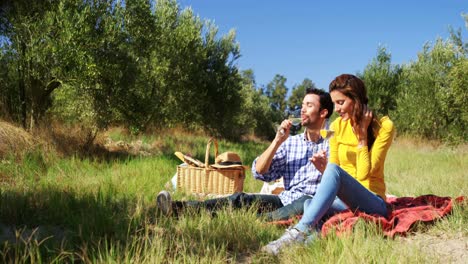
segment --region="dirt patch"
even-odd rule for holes
[[[399,238],[402,242],[407,243],[412,246],[416,246],[424,255],[432,256],[441,263],[467,263],[468,255],[468,236],[464,235],[461,232],[457,234],[447,234],[443,233],[433,234],[417,234],[406,237],[401,237]]]
[[[107,139],[106,137],[105,143],[102,145],[107,151],[117,153],[124,153],[129,155],[138,156],[149,156],[153,154],[156,150],[152,148],[152,146],[148,144],[143,143],[141,140],[133,141],[129,143],[121,140],[117,141],[113,141],[109,136]]]

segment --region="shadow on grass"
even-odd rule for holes
[[[129,230],[136,229],[140,221],[137,217],[130,218],[132,207],[138,202],[128,199],[115,200],[111,193],[106,193],[99,191],[95,194],[88,193],[84,194],[78,194],[72,191],[47,188],[22,191],[11,191],[7,190],[0,193],[0,235],[1,255],[4,261],[18,260],[25,255],[31,255],[31,246],[36,244],[36,250],[45,258],[40,260],[47,262],[66,252],[75,252],[69,256],[69,260],[76,259],[86,259],[87,251],[92,251],[94,246],[105,241],[125,241]]]
[[[164,262],[177,262],[183,259],[195,261],[200,256],[212,256],[218,258],[238,258],[253,253],[260,248],[260,241],[271,239],[271,235],[263,223],[257,220],[256,212],[259,209],[255,206],[246,210],[238,210],[229,208],[221,209],[216,217],[204,212],[189,212],[181,218],[162,216],[155,211],[154,205],[146,205],[137,209],[140,202],[133,198],[116,199],[117,195],[111,191],[81,194],[76,192],[53,188],[37,189],[22,191],[1,191],[0,196],[0,248],[0,262],[8,263],[63,262],[78,262],[91,263],[97,261],[124,261],[129,256],[150,254],[154,257],[162,249]],[[5,234],[5,230],[11,234]]]

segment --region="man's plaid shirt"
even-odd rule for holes
[[[321,179],[322,174],[318,171],[309,159],[318,151],[324,149],[329,155],[329,141],[321,138],[317,143],[306,140],[305,133],[289,137],[278,149],[274,156],[268,172],[264,174],[260,174],[256,172],[255,167],[258,158],[254,160],[252,167],[252,173],[255,178],[266,182],[270,182],[283,177],[285,190],[278,195],[284,206],[289,204],[301,197],[305,195],[313,196]]]

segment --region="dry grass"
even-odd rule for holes
[[[21,159],[24,155],[26,153],[34,149],[34,148],[38,142],[27,132],[23,129],[6,122],[0,120],[0,159],[5,159],[9,157],[12,157],[16,159]]]
[[[195,148],[194,143],[199,146],[200,142],[194,142],[193,138],[200,138],[202,142],[208,136],[203,130],[191,130],[181,127],[175,127],[162,129],[150,128],[145,132],[146,138],[142,141],[140,137],[131,134],[127,129],[120,127],[113,127],[99,133],[96,129],[84,127],[79,125],[67,125],[52,121],[35,129],[31,134],[22,128],[11,123],[0,120],[0,159],[5,159],[10,155],[19,161],[27,153],[39,148],[47,153],[55,153],[60,157],[75,156],[109,159],[140,155],[166,154],[177,146],[181,152],[188,153]],[[463,154],[468,154],[468,144],[463,144],[456,146],[447,146],[439,141],[416,138],[412,137],[400,136],[395,139],[395,144],[404,149],[417,149],[422,152],[431,152],[438,149],[445,148]],[[244,140],[259,143],[264,141],[253,136],[247,136]],[[167,142],[168,136],[173,136],[172,142]]]
[[[48,156],[57,156],[61,158],[73,156],[103,160],[124,159],[130,156],[146,156],[172,152],[175,145],[188,153],[188,149],[195,149],[194,143],[192,138],[198,138],[205,142],[206,135],[201,131],[192,131],[179,127],[159,130],[153,129],[145,134],[143,139],[139,136],[132,135],[128,130],[121,127],[113,127],[104,131],[98,131],[94,128],[85,127],[78,125],[68,125],[52,121],[43,124],[35,128],[31,133],[20,127],[4,121],[0,121],[0,160],[5,160],[12,156],[16,160],[22,160],[27,153],[37,150],[42,153],[53,154]],[[167,142],[168,136],[178,135],[171,138],[171,142]]]
[[[434,140],[404,136],[400,136],[395,139],[395,144],[402,148],[413,149],[417,149],[423,152],[430,152],[439,149],[443,148],[450,149],[459,153],[464,154],[468,153],[468,144],[461,144],[454,146],[448,146],[440,141]]]
[[[75,125],[73,126],[68,126],[54,122],[36,127],[31,133],[18,126],[4,121],[0,121],[0,159],[5,160],[12,157],[16,160],[21,160],[29,153],[36,151],[49,154],[45,156],[51,157],[55,155],[62,157],[76,155],[83,156],[85,155],[90,156],[99,151],[100,146],[104,145],[104,139],[102,135],[94,132],[93,130]]]
[[[66,125],[56,122],[51,122],[46,126],[44,125],[37,128],[33,132],[35,136],[42,139],[48,143],[48,145],[55,149],[60,156],[82,155],[88,152],[92,152],[94,143],[104,141],[96,129],[77,125]]]

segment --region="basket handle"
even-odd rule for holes
[[[215,159],[218,155],[218,144],[217,140],[213,137],[211,137],[208,141],[206,149],[205,160],[205,168],[209,168],[209,160],[210,146],[213,141],[214,143],[215,149],[214,147],[215,153]]]

